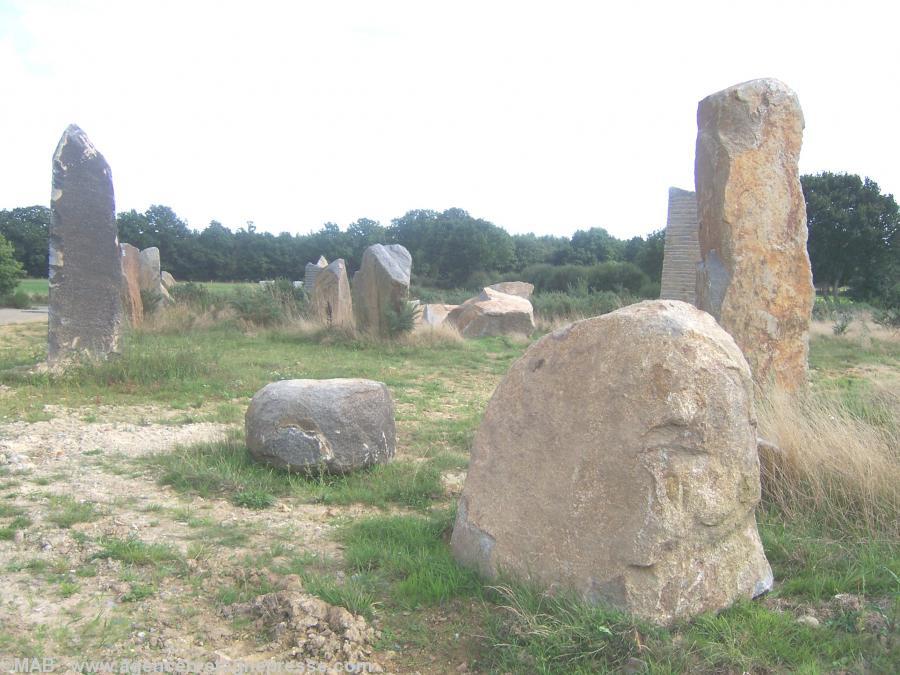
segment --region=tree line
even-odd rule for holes
[[[495,280],[517,276],[537,284],[539,290],[568,290],[574,283],[590,290],[626,290],[649,297],[658,292],[664,248],[664,230],[658,230],[647,236],[621,240],[599,227],[577,231],[572,237],[526,234],[511,235],[501,227],[454,207],[445,211],[413,210],[385,225],[363,217],[343,230],[332,222],[307,235],[260,233],[251,222],[235,231],[214,220],[202,230],[192,229],[168,206],[154,205],[142,213],[133,210],[117,214],[119,240],[143,248],[158,246],[164,267],[178,279],[204,281],[248,281],[277,278],[302,279],[305,265],[323,255],[329,260],[344,257],[350,270],[358,269],[364,249],[373,243],[400,243],[412,253],[415,284],[439,288],[476,287]],[[820,290],[836,295],[843,287],[855,298],[900,303],[900,217],[894,196],[882,194],[876,182],[855,175],[826,173],[801,177],[807,208],[810,256],[816,285]],[[0,211],[0,233],[13,245],[15,256],[29,276],[46,277],[50,212],[46,206],[33,206]]]
[[[213,281],[249,281],[278,278],[303,279],[305,265],[323,255],[329,260],[344,258],[351,271],[359,268],[364,250],[375,243],[404,245],[413,256],[415,283],[439,288],[474,287],[536,265],[573,265],[586,266],[607,262],[620,264],[630,276],[638,275],[642,284],[660,282],[664,239],[664,231],[620,241],[602,228],[583,229],[570,238],[548,235],[512,235],[494,224],[454,207],[445,211],[414,210],[386,225],[363,217],[344,229],[331,222],[311,234],[270,233],[258,231],[252,222],[233,230],[214,220],[202,230],[191,229],[170,207],[155,204],[142,213],[133,210],[117,214],[119,240],[141,248],[158,246],[163,267],[180,280]],[[0,211],[0,233],[14,245],[16,256],[29,276],[46,277],[50,210],[45,206],[33,206]]]

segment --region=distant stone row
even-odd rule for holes
[[[389,332],[389,316],[402,314],[410,303],[417,314],[419,323],[435,327],[446,321],[455,326],[464,337],[480,337],[494,335],[530,335],[535,329],[533,308],[530,301],[533,285],[522,282],[505,282],[484,288],[482,293],[460,305],[421,304],[409,300],[409,292],[412,258],[408,250],[401,245],[374,244],[364,251],[360,269],[350,282],[345,261],[339,258],[329,264],[324,257],[306,265],[304,284],[310,291],[312,313],[324,325],[356,329],[385,337]]]

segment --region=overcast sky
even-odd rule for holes
[[[200,230],[213,218],[234,229],[252,219],[262,231],[305,233],[330,220],[344,227],[362,216],[387,222],[411,209],[459,207],[512,231],[570,235],[574,230],[598,225],[623,238],[664,226],[669,185],[692,189],[697,102],[706,95],[757,76],[780,78],[798,93],[807,122],[800,171],[846,171],[872,177],[885,192],[900,193],[900,2],[818,1],[690,2],[443,1],[271,2],[0,0],[0,121],[4,138],[0,163],[0,208],[49,203],[51,155],[64,128],[74,122],[84,129],[112,166],[118,211],[164,203]]]

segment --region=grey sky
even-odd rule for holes
[[[198,229],[214,218],[233,228],[251,219],[264,231],[308,232],[329,220],[343,226],[363,216],[386,222],[410,209],[459,207],[515,232],[569,234],[582,227],[603,226],[619,237],[644,234],[665,224],[667,186],[692,187],[697,101],[716,90],[756,77],[778,77],[797,91],[807,120],[800,171],[847,171],[873,177],[885,192],[900,193],[900,136],[897,132],[900,4],[893,2],[629,2],[396,2],[214,2],[183,0],[176,2],[0,0],[0,76],[6,95],[0,113],[5,140],[0,172],[0,209],[49,202],[51,152],[67,123],[78,123],[112,165],[119,211],[165,203]]]

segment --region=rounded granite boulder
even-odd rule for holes
[[[384,383],[362,379],[330,379],[326,380],[284,380],[268,384],[255,394],[245,416],[246,444],[252,455],[261,462],[290,471],[344,473],[389,461],[395,453],[396,440],[393,401]]]

